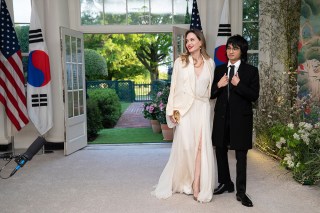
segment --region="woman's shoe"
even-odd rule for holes
[[[197,200],[198,202],[197,197],[193,196],[193,198],[196,202]]]

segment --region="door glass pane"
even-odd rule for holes
[[[243,3],[243,21],[257,21],[259,18],[259,1],[257,0],[244,0]]]
[[[83,95],[83,90],[80,90],[79,93],[79,104],[80,114],[84,114],[84,106],[83,97],[84,93]]]
[[[29,25],[21,24],[15,24],[15,29],[16,33],[19,43],[21,50],[22,53],[28,53],[29,51]]]
[[[13,0],[14,19],[14,23],[30,23],[31,11],[31,0],[22,0],[24,1],[18,0]]]
[[[82,63],[82,54],[81,43],[81,39],[79,38],[77,38],[77,59],[78,63]]]
[[[73,116],[73,93],[72,91],[68,91],[68,118],[74,117]]]
[[[117,24],[119,25],[123,24],[127,24],[126,15],[126,0],[104,0],[104,4],[105,18],[104,24],[109,25]]]
[[[249,46],[249,50],[258,50],[259,34],[259,23],[257,22],[244,22],[243,25],[243,34],[244,38],[248,41]]]
[[[258,67],[259,61],[259,54],[257,53],[248,53],[248,64],[250,64],[254,66]]]
[[[74,103],[74,116],[78,116],[79,114],[79,106],[78,99],[79,101],[78,95],[79,97],[79,93],[78,91],[74,91],[73,93]]]
[[[162,1],[156,0],[151,0],[151,24],[155,25],[156,24],[172,24],[172,0],[160,0]]]
[[[149,24],[149,0],[127,0],[128,2],[128,24],[133,25],[144,25]]]
[[[190,24],[191,15],[192,11],[192,1],[190,0],[189,1],[183,0],[174,0],[174,24]]]
[[[71,42],[70,44],[71,40],[70,42],[71,37],[67,35],[65,37],[66,53],[66,62],[71,62],[71,44],[70,46]]]
[[[69,63],[66,64],[67,83],[68,90],[72,90],[72,65]]]
[[[103,24],[103,0],[80,0],[81,8],[80,7],[81,13],[81,24],[84,25],[94,25]]]
[[[79,84],[78,82],[79,88],[79,89],[83,89],[83,80],[82,73],[83,75],[82,70],[82,68],[83,64],[78,64],[78,80]]]
[[[71,39],[71,54],[72,62],[77,62],[77,56],[76,52],[77,54],[76,49],[77,45],[76,43],[76,39],[77,38],[73,37]]]
[[[72,66],[72,70],[73,74],[72,72],[73,80],[73,90],[77,90],[78,88],[78,79],[77,68],[77,64],[73,64]]]

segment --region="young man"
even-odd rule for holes
[[[211,98],[217,98],[214,117],[212,138],[213,144],[216,148],[216,154],[218,169],[218,178],[219,186],[213,191],[216,195],[224,193],[225,191],[234,192],[234,185],[230,177],[228,158],[228,149],[235,150],[237,163],[236,168],[236,197],[244,206],[253,207],[252,202],[246,193],[247,151],[252,148],[253,116],[252,103],[258,99],[259,95],[259,76],[257,68],[246,63],[247,59],[248,42],[241,35],[234,35],[229,38],[226,45],[227,51],[228,63],[215,68],[214,79],[211,92]]]

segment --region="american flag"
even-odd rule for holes
[[[191,18],[190,29],[197,29],[201,31],[202,31],[201,22],[198,9],[197,2],[196,0],[193,0],[193,5]]]
[[[20,47],[5,1],[6,0],[1,0],[0,5],[0,73],[0,102],[4,105],[7,116],[18,131],[23,127],[29,122],[27,110],[26,106],[25,85],[25,81],[23,73],[22,58]]]

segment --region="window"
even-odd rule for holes
[[[81,8],[81,25],[154,25],[177,24],[189,24],[190,22],[189,16],[192,10],[192,0],[118,0],[80,0]]]
[[[26,74],[27,71],[28,58],[29,46],[29,29],[31,13],[31,1],[29,0],[22,0],[24,1],[18,0],[13,0],[13,5],[14,19],[13,21],[16,33],[18,38],[22,53],[22,57],[23,69]]]
[[[242,33],[244,37],[245,37],[249,44],[248,57],[248,63],[254,65],[254,66],[258,66],[259,58],[259,0],[243,0],[243,28]]]

